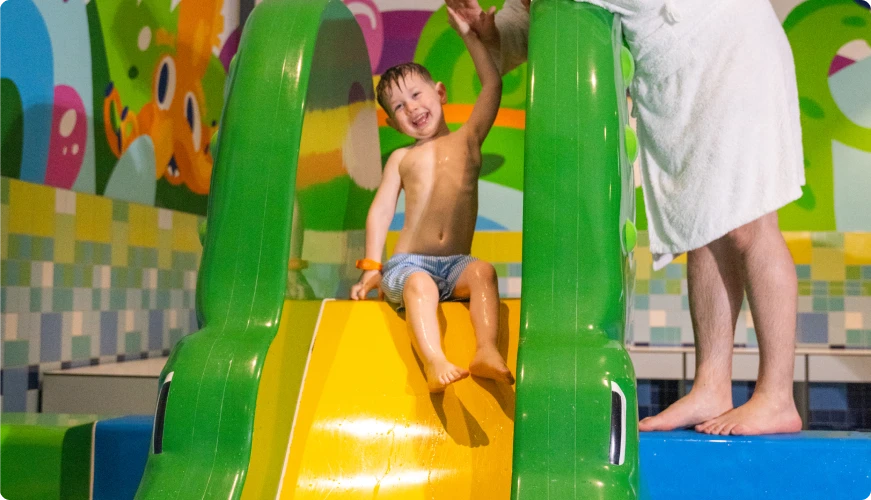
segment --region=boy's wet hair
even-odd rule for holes
[[[414,75],[418,75],[428,82],[433,83],[432,77],[428,70],[423,66],[414,62],[410,62],[394,66],[386,70],[382,75],[376,89],[376,97],[379,104],[388,114],[392,116],[392,111],[389,107],[389,98],[390,90],[394,84],[399,86],[407,76]]]

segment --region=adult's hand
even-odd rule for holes
[[[495,19],[496,7],[491,7],[488,11],[484,11],[480,6],[477,0],[446,0],[447,7],[455,12],[457,18],[468,24],[472,31],[476,33],[481,41],[489,48],[499,48],[499,33],[495,23]]]

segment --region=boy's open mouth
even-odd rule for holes
[[[422,128],[428,123],[430,115],[429,113],[424,113],[417,117],[412,120],[412,124],[417,128]]]

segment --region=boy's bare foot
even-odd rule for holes
[[[793,401],[777,402],[765,396],[754,394],[748,402],[717,417],[700,424],[695,427],[698,432],[715,435],[756,435],[799,432],[802,427],[802,422]]]
[[[469,371],[458,367],[446,360],[443,360],[435,362],[425,368],[425,374],[430,392],[435,393],[444,391],[448,385],[468,377],[470,375]]]
[[[640,432],[653,431],[668,431],[702,423],[715,418],[732,409],[731,395],[728,391],[718,395],[713,391],[706,391],[694,388],[691,392],[674,403],[661,413],[655,416],[645,418],[640,421],[638,428]]]
[[[479,377],[491,379],[509,384],[514,384],[515,380],[504,360],[496,349],[478,349],[475,356],[470,365],[470,371],[472,375]]]

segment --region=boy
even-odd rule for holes
[[[450,22],[468,47],[482,84],[482,89],[467,123],[454,133],[447,128],[442,108],[446,101],[446,90],[442,83],[435,83],[426,69],[412,62],[391,68],[383,74],[377,88],[378,101],[388,114],[388,124],[417,141],[392,153],[385,166],[381,183],[367,217],[366,258],[358,262],[358,267],[365,270],[358,283],[351,288],[351,299],[362,300],[374,288],[379,287],[388,300],[405,308],[414,334],[413,344],[424,365],[426,379],[431,392],[441,392],[450,384],[467,377],[471,374],[512,384],[514,379],[497,348],[499,300],[496,276],[493,266],[469,257],[477,214],[477,189],[482,157],[480,148],[496,117],[501,99],[501,78],[485,47],[472,30],[449,9]],[[477,338],[477,351],[468,371],[447,361],[441,346],[437,307],[439,301],[469,298],[471,315]],[[401,188],[406,192],[406,218],[392,257],[383,267],[379,262]]]

